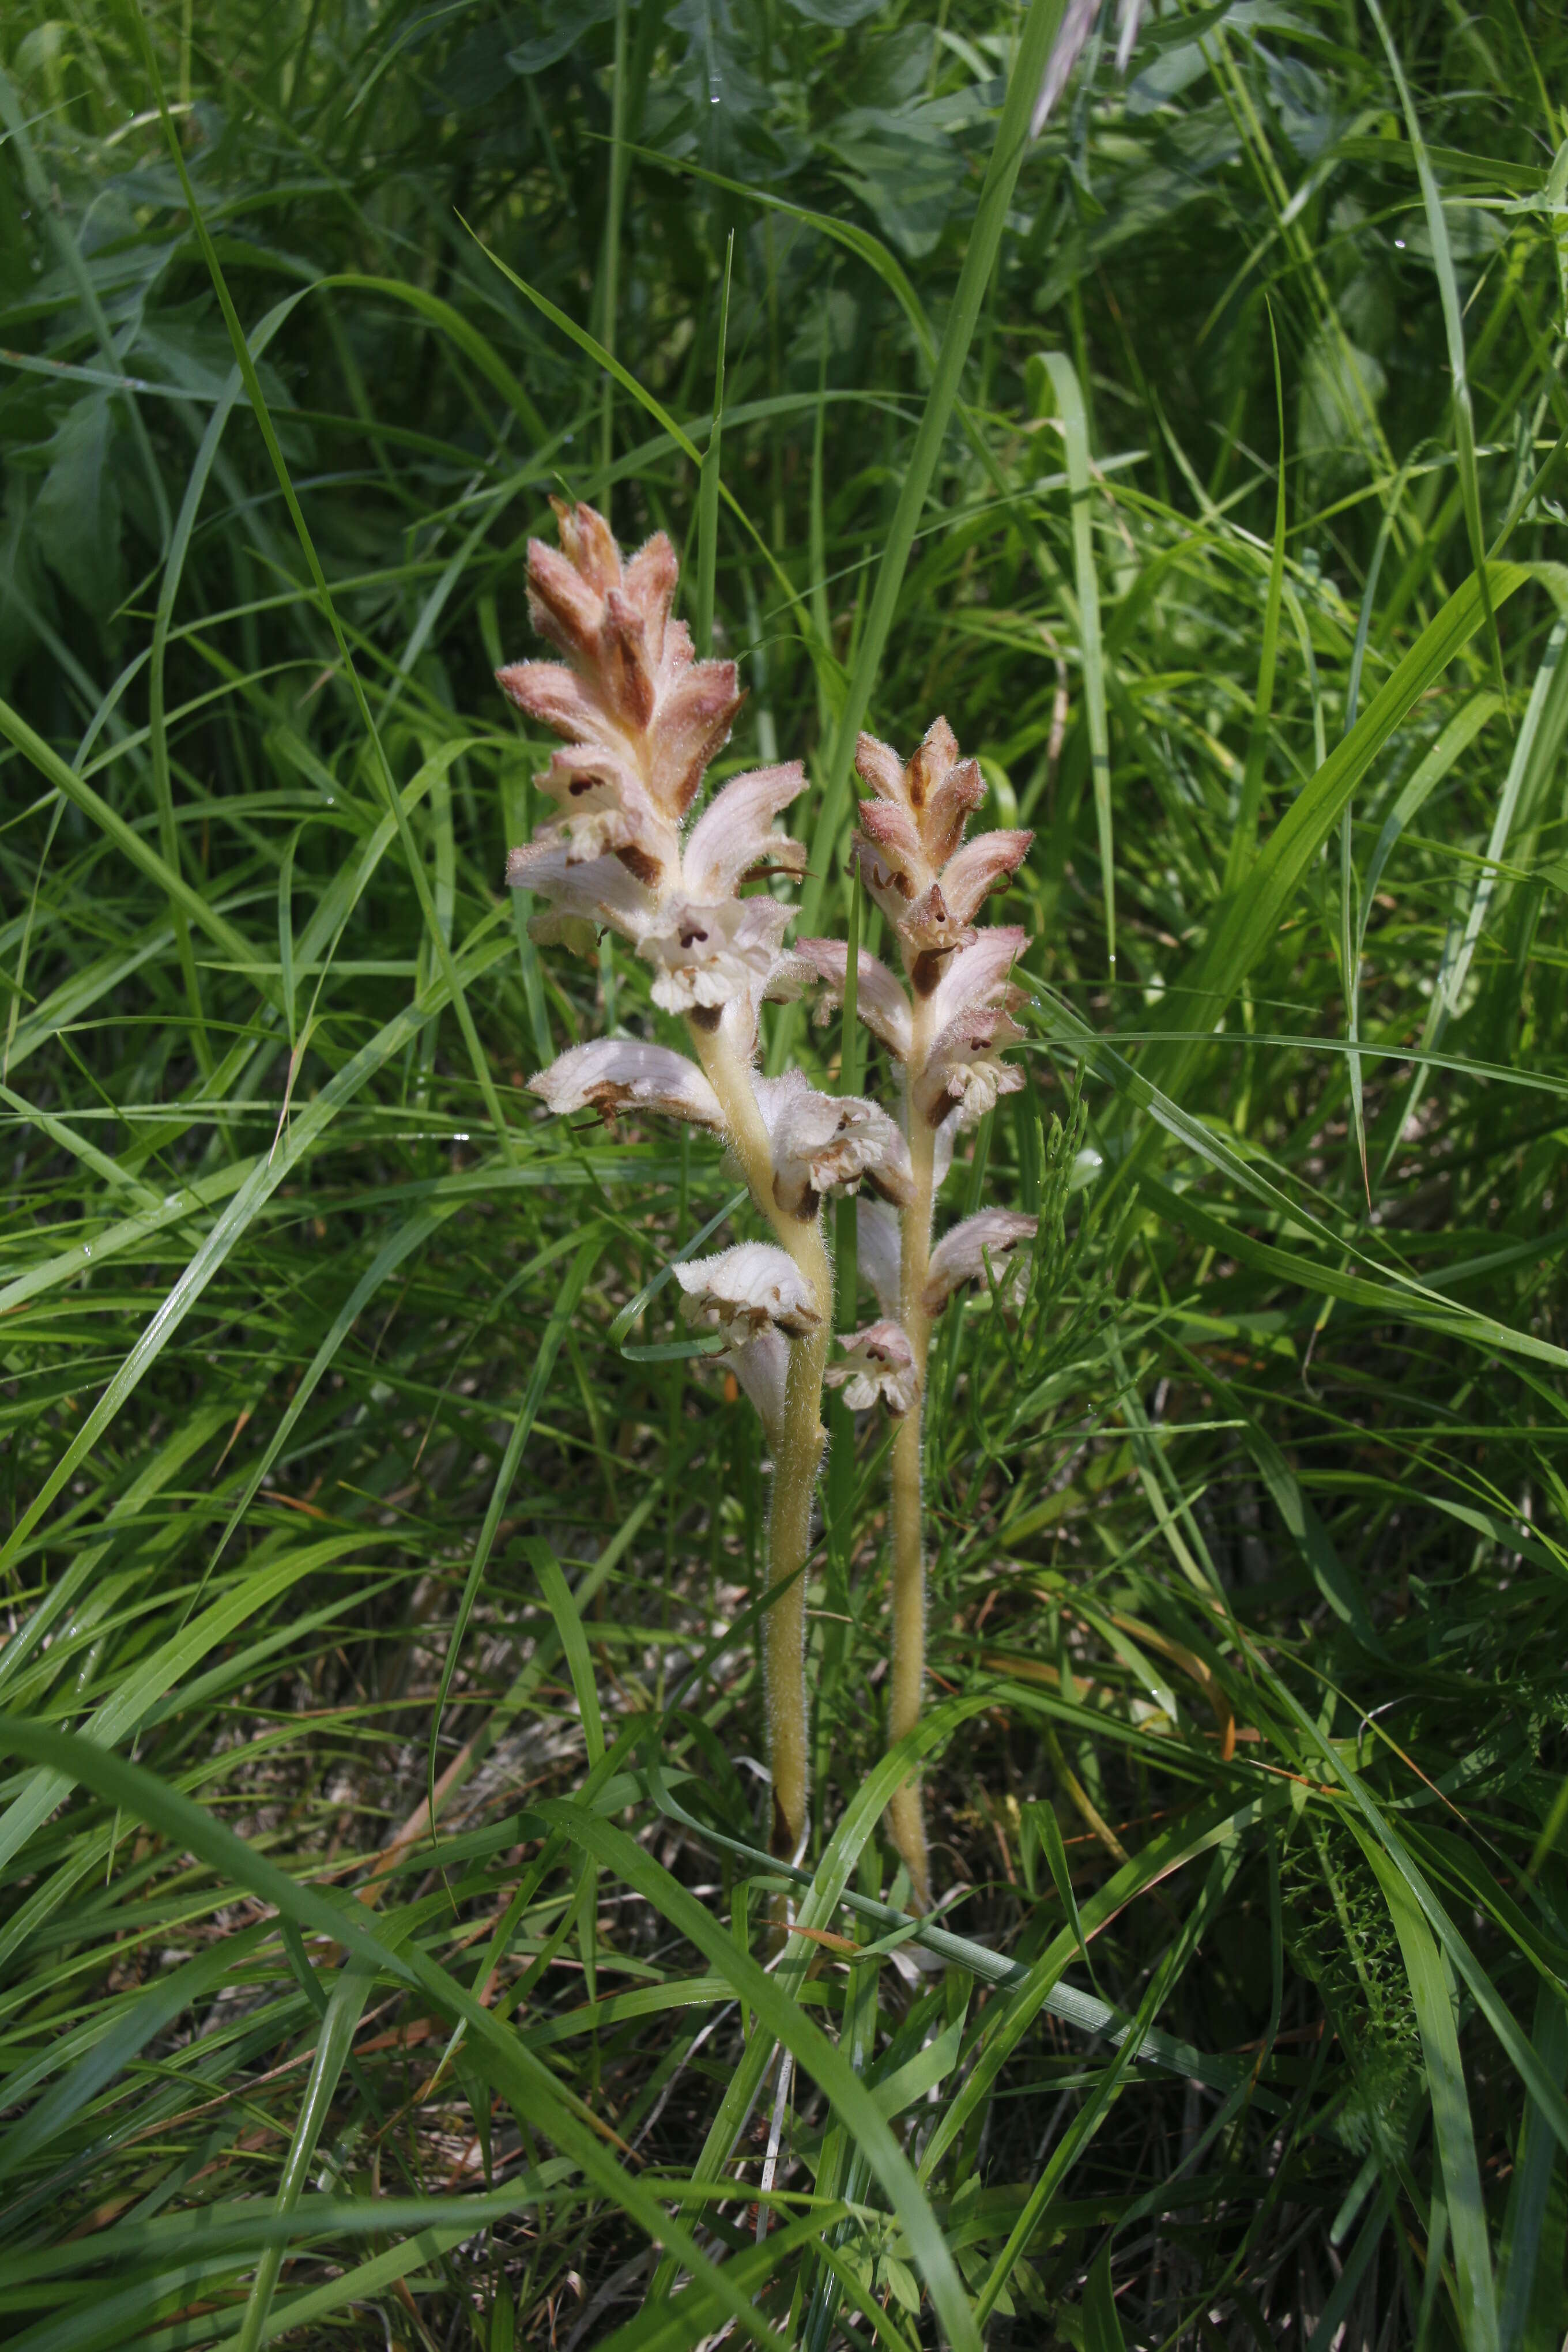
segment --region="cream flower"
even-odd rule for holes
[[[1035,1233],[1037,1222],[1034,1217],[1003,1210],[986,1210],[952,1226],[931,1254],[922,1303],[929,1315],[940,1312],[956,1288],[970,1281],[990,1278],[1005,1289],[1016,1285],[1026,1268],[1009,1265],[1009,1253]]]
[[[658,920],[638,940],[638,953],[654,967],[653,999],[672,1013],[717,1009],[741,999],[755,1005],[775,979],[783,935],[792,917],[793,909],[765,895],[704,904],[679,898],[660,910]]]
[[[980,1008],[960,1013],[938,1036],[921,1075],[911,1089],[914,1112],[936,1128],[951,1118],[959,1133],[974,1128],[1000,1097],[1017,1091],[1025,1085],[1024,1072],[1000,1061],[1000,1053],[1025,1034],[1004,1007]]]
[[[746,1242],[717,1255],[675,1265],[675,1276],[685,1295],[681,1309],[688,1322],[720,1332],[733,1346],[742,1346],[772,1326],[790,1337],[799,1337],[821,1321],[809,1282],[786,1252],[768,1243]]]
[[[530,1081],[530,1089],[542,1098],[551,1111],[563,1116],[591,1107],[608,1119],[620,1110],[634,1109],[660,1113],[721,1132],[724,1123],[719,1100],[702,1072],[685,1056],[667,1047],[629,1039],[608,1038],[572,1048]]]
[[[845,1360],[828,1368],[824,1376],[827,1385],[844,1388],[844,1401],[853,1412],[863,1412],[881,1401],[895,1418],[907,1413],[914,1402],[919,1384],[913,1350],[907,1336],[897,1321],[882,1320],[840,1339]]]
[[[805,1220],[814,1217],[823,1194],[855,1191],[863,1176],[883,1198],[902,1203],[912,1198],[912,1173],[907,1142],[895,1122],[877,1106],[860,1097],[826,1096],[811,1088],[803,1073],[794,1070],[775,1078],[759,1078],[754,1082],[757,1100],[773,1145],[774,1199],[787,1213]]]

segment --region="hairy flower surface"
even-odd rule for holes
[[[845,1360],[828,1367],[824,1378],[828,1385],[842,1389],[845,1402],[852,1411],[863,1412],[880,1402],[895,1418],[907,1414],[916,1399],[919,1379],[912,1346],[900,1323],[889,1318],[873,1324],[841,1339]]]
[[[689,1322],[721,1332],[732,1346],[743,1344],[772,1326],[792,1338],[803,1336],[821,1321],[807,1280],[786,1252],[775,1245],[752,1240],[714,1255],[675,1265],[675,1276],[685,1295],[681,1309]]]
[[[955,1290],[967,1281],[986,1280],[987,1271],[1000,1287],[1005,1274],[1024,1271],[1009,1267],[1010,1252],[1036,1232],[1037,1219],[1018,1213],[993,1209],[983,1211],[951,1228],[931,1254],[922,1301],[928,1314],[939,1313]]]
[[[960,1133],[971,1130],[1001,1097],[1019,1090],[1025,1084],[1024,1073],[999,1059],[1004,1049],[1025,1034],[1004,1008],[982,1008],[960,1013],[934,1040],[924,1068],[911,1088],[913,1112],[936,1129],[951,1118]]]
[[[862,1177],[885,1199],[902,1203],[913,1196],[909,1148],[897,1124],[876,1105],[860,1097],[824,1095],[811,1088],[803,1073],[794,1070],[777,1077],[755,1080],[756,1097],[773,1145],[775,1201],[789,1215],[813,1217],[823,1195],[856,1192]]]
[[[563,1115],[592,1108],[608,1118],[625,1108],[656,1112],[718,1131],[724,1127],[723,1114],[716,1094],[700,1069],[687,1057],[668,1048],[629,1039],[610,1037],[570,1049],[529,1082],[531,1091],[540,1096],[552,1112]]]
[[[853,852],[867,887],[895,929],[916,996],[928,996],[939,983],[945,961],[970,943],[972,919],[987,892],[1005,882],[1026,856],[1033,835],[1022,831],[994,831],[963,847],[964,825],[984,798],[985,787],[976,761],[963,758],[947,720],[937,719],[906,765],[889,746],[865,733],[858,740],[856,768],[874,796],[860,803]]]
[[[804,845],[774,830],[774,818],[803,789],[800,763],[779,764],[731,778],[682,837],[707,765],[724,743],[741,702],[732,663],[694,661],[689,631],[668,614],[679,567],[662,533],[626,562],[603,520],[589,508],[556,502],[562,549],[529,542],[530,615],[566,660],[515,664],[496,673],[502,689],[520,709],[569,739],[536,780],[557,813],[531,843],[510,853],[508,879],[544,902],[530,924],[535,939],[591,950],[594,931],[607,927],[627,940],[654,969],[653,998],[666,1011],[712,1017],[733,1004],[748,1051],[761,1002],[795,990],[807,973],[781,946],[790,910],[765,894],[741,899],[741,887],[756,870],[798,876],[805,864]]]

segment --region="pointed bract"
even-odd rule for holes
[[[732,895],[742,880],[759,866],[768,864],[798,874],[805,866],[805,845],[773,830],[773,817],[799,796],[805,782],[800,762],[791,762],[736,776],[718,793],[694,825],[686,844],[682,863],[683,887],[694,899],[714,899]]]
[[[1034,835],[1027,830],[994,830],[980,835],[957,852],[944,866],[941,881],[952,921],[963,926],[971,921],[986,894],[1006,883],[1026,855]]]
[[[897,1319],[901,1308],[901,1238],[900,1220],[891,1208],[860,1198],[857,1205],[858,1268],[860,1277],[868,1284],[887,1318]]]
[[[778,1328],[769,1323],[751,1339],[707,1360],[713,1369],[731,1372],[755,1409],[770,1443],[776,1444],[784,1423],[790,1352],[789,1342]]]

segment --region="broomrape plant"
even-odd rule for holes
[[[797,1858],[808,1833],[805,1584],[815,1491],[826,1444],[820,1412],[825,1377],[856,1411],[881,1402],[899,1421],[893,1453],[893,1639],[889,1740],[917,1723],[925,1664],[921,1473],[921,1409],[932,1320],[962,1283],[995,1276],[1036,1221],[994,1210],[966,1219],[931,1249],[932,1206],[958,1136],[1023,1080],[999,1055],[1018,1036],[1010,972],[1025,933],[972,927],[981,899],[1011,876],[1028,849],[1027,832],[994,832],[963,845],[963,830],[985,787],[940,719],[905,768],[887,746],[863,735],[857,762],[875,798],[862,804],[853,851],[862,880],[898,937],[908,988],[870,953],[858,954],[858,1014],[900,1066],[902,1125],[868,1098],[818,1092],[798,1068],[770,1077],[756,1070],[760,1007],[826,981],[821,1019],[844,1000],[847,948],[826,938],[783,947],[792,911],[769,885],[804,871],[804,845],[774,830],[774,820],[804,790],[799,761],[737,774],[691,819],[707,768],[725,745],[742,698],[733,663],[695,659],[689,629],[670,614],[679,567],[662,532],[626,562],[597,512],[555,501],[562,548],[530,541],[527,592],[532,625],[564,657],[503,667],[497,680],[517,708],[567,739],[536,781],[559,814],[509,857],[508,879],[544,902],[529,925],[533,939],[594,953],[601,929],[616,931],[652,969],[652,1001],[686,1023],[691,1055],[656,1043],[615,1036],[570,1048],[530,1083],[552,1112],[655,1112],[724,1135],[772,1241],[752,1239],[674,1267],[687,1321],[725,1343],[717,1356],[757,1409],[773,1460],[763,1655],[775,1855]],[[834,1286],[821,1204],[866,1182],[880,1198],[858,1207],[860,1260],[883,1317],[844,1340],[844,1361],[827,1368]],[[919,1793],[907,1782],[889,1807],[889,1822],[921,1908],[931,1895]]]

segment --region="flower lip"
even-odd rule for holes
[[[912,1346],[900,1324],[886,1318],[840,1339],[845,1360],[829,1367],[824,1375],[826,1385],[843,1388],[845,1402],[854,1412],[867,1411],[879,1400],[896,1418],[908,1413],[916,1400],[919,1381]]]
[[[803,1336],[821,1321],[808,1279],[785,1251],[773,1244],[747,1241],[715,1255],[675,1265],[674,1275],[684,1294],[682,1312],[688,1321],[721,1333],[733,1345],[743,1344],[772,1326],[793,1339]]]
[[[934,1128],[954,1114],[961,1132],[971,1129],[1001,1096],[1020,1090],[1026,1081],[1022,1071],[1000,1062],[1000,1052],[1025,1035],[1005,1007],[978,1007],[961,1013],[938,1036],[924,1070],[912,1089],[914,1108]]]

